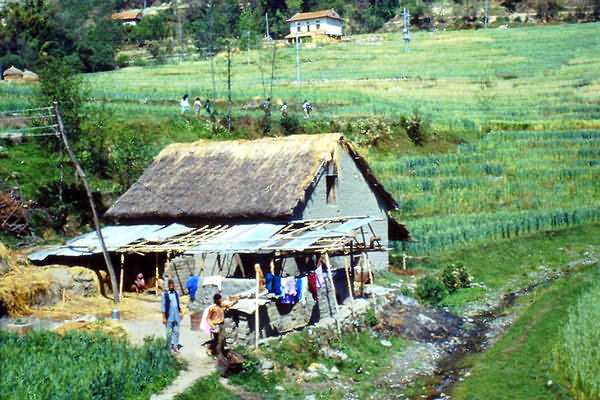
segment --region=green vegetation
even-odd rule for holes
[[[72,331],[62,336],[46,331],[31,333],[22,337],[0,330],[0,368],[2,375],[0,382],[0,394],[3,399],[72,399],[76,398],[97,399],[148,399],[152,393],[157,393],[174,379],[179,369],[177,362],[171,357],[163,340],[158,340],[133,348],[126,340],[106,335]]]
[[[492,132],[477,143],[460,145],[455,152],[440,155],[394,158],[373,162],[372,166],[387,188],[400,200],[402,217],[412,235],[418,242],[404,244],[404,248],[411,254],[425,254],[474,242],[483,242],[600,221],[600,211],[597,207],[597,199],[600,192],[600,131],[561,131],[555,132]]]
[[[597,399],[600,395],[600,358],[597,350],[599,343],[597,332],[598,324],[600,317],[600,307],[598,300],[600,293],[600,287],[596,286],[578,298],[577,303],[568,310],[569,314],[567,324],[562,328],[559,340],[554,350],[555,365],[553,369],[567,381],[574,399]]]
[[[199,379],[190,387],[175,397],[176,400],[192,400],[208,398],[212,400],[235,400],[239,398],[235,396],[221,384],[219,380],[220,378],[218,373],[213,374]]]
[[[583,272],[574,274],[567,279],[557,280],[545,287],[538,288],[531,296],[535,301],[529,306],[501,339],[490,349],[484,353],[467,358],[464,367],[472,367],[472,376],[458,384],[452,394],[452,398],[469,400],[503,398],[534,399],[568,399],[572,398],[564,387],[564,382],[552,367],[552,350],[564,340],[561,328],[568,319],[573,306],[577,304],[579,297],[595,286],[594,282],[600,277],[596,268],[591,268]],[[586,330],[585,334],[589,335],[596,331],[595,326],[592,331]]]

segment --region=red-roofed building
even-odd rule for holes
[[[286,21],[290,24],[290,34],[285,37],[289,41],[293,41],[297,36],[300,38],[307,37],[311,37],[315,35],[326,35],[330,37],[342,38],[342,28],[345,21],[334,9],[296,14]]]
[[[137,23],[141,21],[143,13],[140,11],[125,11],[127,12],[116,13],[111,15],[111,19],[113,20],[122,22],[124,24],[133,25],[137,25]]]

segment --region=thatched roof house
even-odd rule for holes
[[[11,67],[4,71],[3,76],[5,80],[10,81],[22,80],[23,78],[23,71],[13,66],[11,66]]]
[[[267,138],[251,141],[244,140],[220,142],[206,141],[170,145],[160,153],[135,184],[115,202],[106,215],[124,224],[177,222],[186,224],[245,223],[251,222],[282,221],[349,216],[366,216],[379,218],[377,234],[387,246],[390,231],[393,239],[407,239],[409,234],[389,217],[389,211],[397,208],[397,203],[378,181],[364,160],[339,133],[316,135],[298,135],[280,138]],[[387,253],[382,263],[387,265]]]

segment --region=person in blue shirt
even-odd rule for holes
[[[199,277],[197,276],[192,273],[190,273],[189,277],[186,282],[185,287],[190,297],[190,302],[193,302],[195,299],[195,294],[196,292],[198,287]]]
[[[167,344],[170,348],[172,354],[177,353],[181,347],[179,344],[179,335],[181,316],[181,310],[179,297],[175,289],[174,280],[168,280],[168,290],[162,295],[161,309],[163,317],[163,323],[166,327]]]

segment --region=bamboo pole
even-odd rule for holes
[[[369,277],[369,280],[371,284],[371,288],[373,287],[374,283],[374,277],[372,271],[370,262],[368,258],[368,255],[365,251],[365,260],[367,265],[367,269]]]
[[[334,296],[334,301],[336,308],[336,313],[339,312],[339,306],[337,302],[337,299],[336,292],[332,276],[330,259],[328,253],[324,254],[326,265],[328,270],[328,274],[330,282]]]
[[[352,291],[352,286],[349,273],[348,259],[345,255],[344,258],[344,265],[347,282],[349,291],[349,295],[351,300],[351,309],[353,320],[354,318],[354,299]]]
[[[155,292],[156,296],[159,296],[159,256],[157,252],[155,255],[156,262],[155,265],[155,275],[156,279],[155,286]]]
[[[406,253],[404,253],[402,254],[403,266],[403,270],[406,270],[406,260],[407,256]]]
[[[259,319],[259,286],[260,284],[259,279],[259,275],[260,265],[257,263],[255,266],[256,285],[255,312],[255,347],[256,351],[258,349],[259,333],[259,326],[260,328]]]
[[[122,298],[123,292],[123,288],[124,270],[124,253],[121,253],[120,262],[121,266],[120,277],[120,288],[119,293]]]
[[[203,280],[204,276],[205,269],[206,253],[202,253],[201,258],[201,264],[200,275],[200,279]]]
[[[109,275],[111,279],[111,284],[113,292],[114,300],[117,304],[120,301],[115,272],[107,249],[101,231],[99,221],[92,194],[88,184],[86,175],[77,160],[69,144],[66,136],[62,119],[58,107],[58,101],[53,103],[56,118],[59,126],[59,130],[68,153],[75,167],[78,174],[82,180],[89,201],[95,227]]]
[[[169,280],[171,280],[172,279],[171,272],[170,252],[171,251],[167,252],[167,258],[166,262],[167,266],[167,275]]]
[[[360,276],[360,288],[361,296],[364,296],[364,277],[363,279],[364,273],[365,255],[364,252],[361,256],[361,260],[360,261],[361,265]]]

